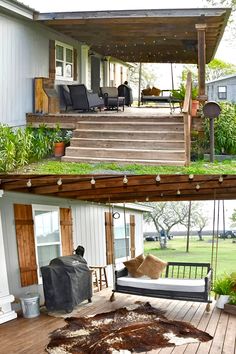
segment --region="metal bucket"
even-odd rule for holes
[[[32,318],[36,317],[40,315],[39,302],[39,298],[40,298],[39,294],[35,294],[29,293],[30,294],[26,294],[20,298],[23,315],[24,318]]]

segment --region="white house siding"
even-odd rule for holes
[[[2,216],[2,222],[3,236],[6,259],[6,263],[10,293],[16,297],[28,292],[38,292],[41,296],[41,302],[43,302],[43,292],[42,285],[34,285],[22,288],[20,282],[20,277],[15,229],[13,205],[16,203],[21,204],[30,204],[49,205],[63,207],[71,207],[73,218],[73,243],[75,248],[79,244],[84,246],[85,250],[85,257],[89,265],[106,265],[106,259],[105,226],[104,212],[109,210],[108,206],[95,204],[91,204],[83,202],[77,202],[65,199],[32,195],[33,194],[25,194],[6,192],[0,200],[0,209]],[[136,238],[136,254],[143,253],[143,244],[142,211],[132,210],[127,212],[135,215],[136,228],[135,232]],[[109,284],[112,285],[112,267],[108,266],[108,274]]]
[[[66,36],[57,33],[29,20],[21,19],[13,17],[0,13],[0,80],[0,123],[6,124],[12,126],[21,126],[25,125],[25,113],[33,111],[33,79],[36,77],[48,77],[49,65],[49,39],[53,39],[73,45],[78,51],[78,60],[80,57],[80,46],[78,42]]]
[[[208,97],[208,100],[220,102],[221,101],[227,101],[236,103],[236,74],[235,76],[226,78],[224,79],[213,81],[206,84]],[[220,86],[226,86],[227,88],[227,99],[225,100],[219,99],[218,96],[218,87]]]

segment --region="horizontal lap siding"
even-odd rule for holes
[[[70,38],[49,30],[38,24],[26,20],[22,20],[0,14],[0,66],[1,70],[0,85],[0,122],[12,126],[21,126],[26,124],[26,112],[33,112],[33,81],[35,77],[48,77],[49,69],[49,39],[58,40],[74,46],[79,49],[77,42]]]
[[[0,55],[1,79],[0,80],[0,118],[1,122],[12,126],[19,126],[25,124],[25,113],[33,110],[33,78],[37,76],[48,76],[48,40],[30,26],[24,21],[13,19],[0,15],[0,40],[1,44]]]

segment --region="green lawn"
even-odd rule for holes
[[[145,254],[149,253],[154,255],[166,261],[175,261],[198,262],[211,262],[211,248],[212,246],[211,237],[204,237],[204,241],[198,241],[197,237],[191,237],[190,242],[190,252],[186,254],[186,238],[182,237],[176,237],[172,240],[168,241],[168,249],[163,250],[159,248],[159,242],[145,242],[144,245],[145,250]],[[230,273],[236,270],[236,243],[232,243],[231,238],[226,240],[219,240],[218,263],[216,273],[217,277],[225,273]]]
[[[55,159],[46,159],[37,163],[33,163],[15,171],[13,173],[43,174],[105,174],[119,173],[134,174],[184,174],[236,174],[236,162],[235,160],[210,163],[205,161],[192,162],[190,167],[166,166],[148,166],[135,164],[125,165],[122,166],[114,163],[100,163],[96,164],[78,163],[71,163],[61,162]]]

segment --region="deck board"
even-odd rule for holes
[[[161,348],[163,349],[149,351],[148,354],[165,354],[169,353],[174,354],[221,354],[234,354],[236,349],[235,345],[236,333],[236,316],[230,315],[223,312],[212,305],[209,314],[205,310],[206,304],[182,301],[173,301],[165,299],[157,299],[145,297],[122,294],[116,294],[116,301],[110,302],[111,289],[108,288],[94,294],[92,303],[88,304],[87,302],[82,303],[78,308],[78,315],[82,316],[87,315],[93,315],[97,313],[106,312],[125,306],[133,304],[137,301],[145,302],[149,301],[151,305],[166,311],[166,318],[189,322],[200,329],[205,330],[209,333],[214,336],[213,341],[199,344],[195,343],[173,347]],[[44,349],[49,341],[49,333],[55,329],[64,326],[65,322],[62,318],[49,316],[41,310],[40,316],[33,319],[26,319],[20,316],[16,319],[0,325],[0,354],[41,354],[45,353]]]

